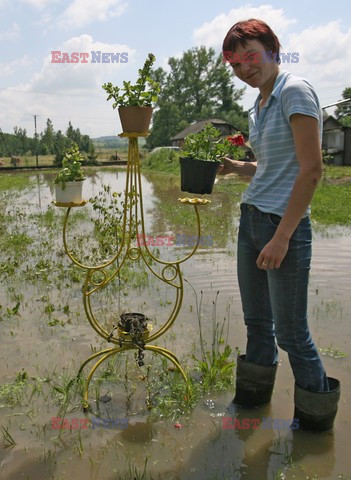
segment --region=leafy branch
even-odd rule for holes
[[[102,87],[108,94],[107,101],[114,99],[113,110],[117,107],[132,106],[152,106],[152,103],[156,102],[157,100],[160,89],[159,83],[154,80],[151,75],[152,73],[152,67],[156,59],[156,57],[151,53],[149,53],[142,69],[138,70],[139,76],[135,85],[132,85],[130,81],[123,81],[123,88],[114,85],[110,82],[103,84]]]

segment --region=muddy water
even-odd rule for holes
[[[106,418],[130,418],[127,430],[83,429],[79,438],[76,431],[66,432],[59,439],[58,431],[51,429],[50,418],[61,416],[59,399],[47,387],[49,378],[52,385],[62,385],[68,375],[73,375],[95,348],[108,348],[88,325],[81,302],[80,283],[61,280],[59,284],[49,281],[56,274],[54,265],[47,273],[42,265],[36,269],[36,280],[28,277],[24,266],[30,260],[21,257],[18,276],[0,276],[0,303],[3,320],[0,324],[0,385],[13,381],[18,372],[26,371],[29,377],[37,378],[36,389],[30,387],[14,407],[0,405],[0,423],[10,433],[16,445],[0,449],[0,479],[97,479],[105,480],[135,478],[174,479],[247,479],[262,480],[276,478],[296,479],[319,478],[328,479],[351,478],[351,462],[348,442],[351,419],[349,408],[351,401],[351,357],[349,312],[351,308],[350,282],[351,260],[351,230],[340,231],[317,229],[314,236],[314,249],[311,273],[309,311],[311,331],[318,346],[325,353],[323,360],[329,375],[341,379],[342,394],[334,432],[318,435],[282,429],[225,430],[221,428],[223,416],[229,415],[232,392],[209,395],[202,399],[189,417],[175,416],[170,420],[149,421],[145,405],[145,389],[138,375],[127,380],[131,390],[124,390],[120,383],[104,381],[100,392],[108,401],[99,403],[98,411],[93,387],[90,393],[94,414]],[[192,353],[199,357],[199,333],[194,292],[204,294],[201,319],[204,336],[210,346],[214,301],[218,292],[216,319],[229,318],[230,327],[228,341],[234,351],[236,347],[244,352],[245,338],[236,274],[236,233],[238,218],[238,199],[222,192],[212,194],[210,209],[201,211],[204,235],[213,235],[213,247],[202,247],[182,268],[185,280],[183,305],[174,327],[156,342],[170,349],[186,363]],[[143,177],[143,195],[147,228],[151,235],[194,234],[192,218],[177,203],[180,194],[178,182],[148,174]],[[150,279],[147,287],[136,286],[123,293],[123,307],[145,312],[156,325],[166,318],[174,296],[165,286]],[[30,222],[30,215],[47,212],[52,200],[51,175],[42,174],[32,178],[31,187],[7,198],[5,207],[9,213],[16,206],[21,211],[20,224]],[[272,404],[254,411],[238,413],[239,417],[292,419],[293,413],[293,379],[286,355],[282,352]],[[85,198],[98,194],[102,184],[110,184],[115,191],[124,191],[125,172],[97,172],[85,181]],[[58,252],[50,251],[50,242],[61,243],[61,211],[55,238],[48,238],[36,223],[29,226],[27,231],[49,241],[40,257],[60,259],[67,269],[70,262]],[[108,312],[117,311],[119,303],[113,290],[94,299],[94,308],[113,324]],[[186,255],[188,247],[159,247],[160,254],[169,259]],[[66,418],[85,418],[76,403],[72,402]],[[20,300],[19,315],[5,315],[4,310],[12,308]],[[12,250],[0,253],[1,263],[16,255]],[[35,251],[30,249],[34,264],[39,263]],[[13,220],[11,229],[19,229],[19,223]],[[50,313],[46,307],[54,304],[55,311]],[[146,460],[147,476],[141,477]],[[176,421],[182,423],[182,428],[174,428]],[[221,221],[213,223],[214,216],[220,216]],[[64,305],[69,305],[69,314],[64,312]],[[33,245],[39,249],[37,239]]]

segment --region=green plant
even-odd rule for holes
[[[159,83],[154,80],[151,76],[152,66],[156,59],[156,57],[151,53],[149,53],[142,69],[139,69],[139,75],[135,85],[132,85],[130,81],[123,81],[123,88],[113,85],[111,82],[103,84],[102,87],[108,94],[107,101],[111,99],[114,100],[113,106],[114,110],[117,106],[121,107],[128,106],[152,106],[152,103],[157,101],[159,91],[160,91]]]
[[[97,195],[89,200],[92,205],[93,210],[97,212],[98,216],[92,220],[95,226],[95,230],[101,243],[103,248],[106,253],[113,253],[114,243],[117,239],[119,245],[122,237],[122,233],[120,224],[123,216],[123,209],[119,207],[118,203],[122,193],[113,192],[111,186],[109,185],[102,184],[102,188]]]
[[[201,293],[200,302],[198,302],[197,293],[191,284],[187,281],[195,294],[197,315],[199,328],[201,359],[196,358],[193,354],[193,359],[196,363],[196,366],[200,371],[202,375],[202,384],[203,392],[207,392],[213,390],[224,390],[230,388],[233,383],[233,370],[236,363],[231,360],[232,348],[228,345],[229,327],[229,309],[228,312],[228,318],[225,318],[221,324],[217,321],[217,299],[220,291],[217,291],[216,297],[213,302],[212,319],[212,339],[210,351],[206,350],[206,343],[202,331],[202,312],[201,312],[203,296],[203,290]],[[224,328],[226,330],[224,339]]]
[[[18,404],[23,404],[23,399],[28,383],[28,377],[27,372],[23,371],[18,373],[14,382],[0,385],[0,406],[6,406],[11,407]]]
[[[208,123],[201,132],[189,134],[185,139],[182,155],[184,157],[200,160],[211,161],[215,161],[219,162],[223,157],[228,156],[235,158],[240,158],[242,155],[242,151],[240,147],[244,145],[244,140],[242,134],[237,134],[231,137],[222,137],[220,130],[216,129],[211,123]]]
[[[65,183],[72,181],[79,181],[84,180],[84,176],[81,168],[81,164],[84,159],[83,155],[80,153],[79,148],[77,144],[73,144],[68,150],[65,155],[63,159],[62,165],[62,169],[58,173],[54,181],[55,185],[61,183],[63,190],[65,187]]]

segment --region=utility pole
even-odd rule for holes
[[[35,143],[36,157],[36,165],[38,168],[38,145],[37,130],[37,126],[36,119],[37,115],[34,115],[35,132],[35,141],[36,139]]]

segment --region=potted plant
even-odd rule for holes
[[[159,91],[160,91],[159,83],[151,78],[152,66],[157,58],[151,53],[149,53],[142,69],[139,69],[139,75],[136,84],[132,85],[130,81],[124,81],[122,88],[113,85],[111,82],[103,84],[102,87],[108,94],[107,100],[114,99],[113,107],[114,109],[118,106],[118,110],[122,126],[123,132],[129,132],[143,133],[148,132],[152,114],[152,104],[157,101]]]
[[[81,204],[83,200],[82,197],[82,192],[83,182],[85,178],[81,169],[81,164],[84,158],[80,152],[77,144],[73,144],[66,153],[62,162],[62,168],[58,173],[54,181],[56,189],[56,202],[64,204]]]
[[[123,343],[123,339],[130,340],[133,345],[138,348],[137,360],[138,366],[143,366],[144,364],[143,360],[144,356],[143,351],[145,348],[145,341],[148,337],[151,329],[151,325],[147,323],[148,319],[146,316],[140,313],[123,313],[120,317],[121,319],[117,326],[118,328],[118,333],[120,340],[121,347]]]
[[[185,139],[182,154],[180,158],[181,176],[181,190],[191,193],[202,194],[211,193],[212,191],[218,167],[223,157],[228,156],[235,158],[239,158],[241,153],[239,148],[244,145],[244,137],[240,134],[222,138],[219,130],[209,123],[198,133],[189,134]]]

